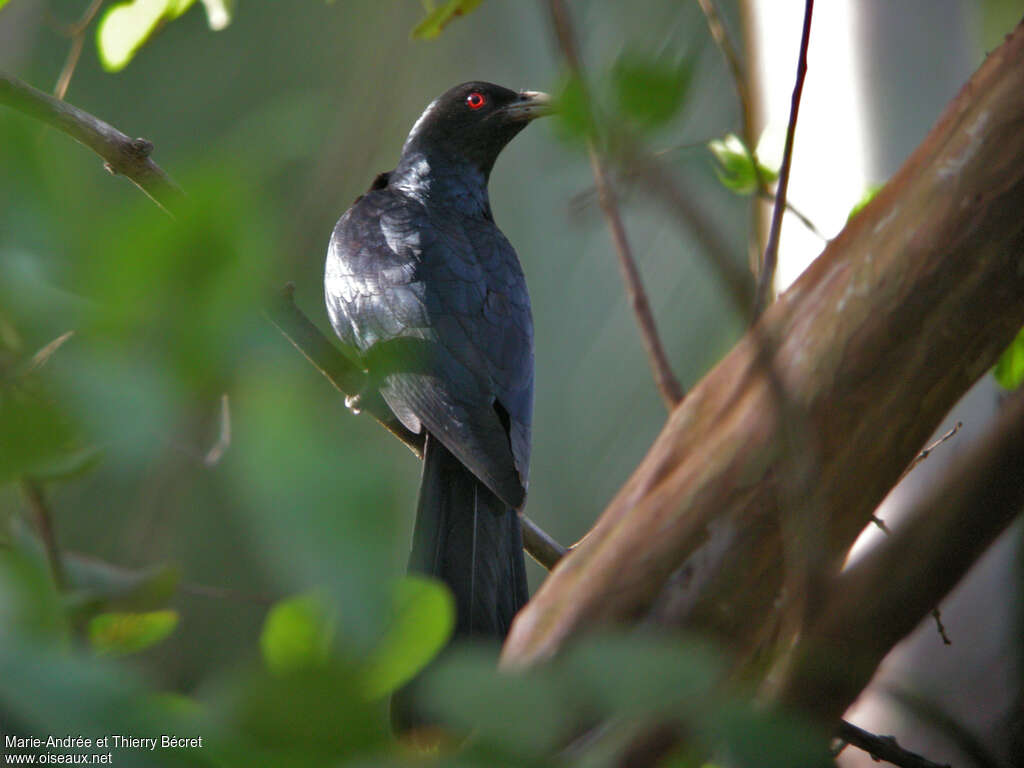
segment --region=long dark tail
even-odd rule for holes
[[[455,637],[485,636],[503,640],[517,611],[527,602],[528,594],[521,530],[518,516],[485,486],[434,437],[428,434],[425,446],[423,470],[409,570],[433,576],[445,582],[454,594],[457,613]]]

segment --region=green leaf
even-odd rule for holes
[[[179,17],[192,6],[195,0],[134,0],[110,6],[97,26],[97,42],[99,57],[105,69],[112,72],[120,71],[127,65],[138,51],[162,25]],[[215,30],[223,29],[230,22],[233,0],[203,0],[207,13],[210,27]]]
[[[139,652],[152,646],[169,636],[178,624],[179,617],[176,611],[163,610],[144,613],[104,613],[93,617],[88,624],[88,636],[93,649],[99,654],[125,655]]]
[[[716,161],[715,170],[720,182],[728,189],[738,194],[748,195],[757,190],[758,182],[751,154],[742,140],[734,134],[728,134],[724,139],[712,140],[706,145]],[[759,155],[758,166],[762,180],[766,183],[774,182],[778,176],[778,171],[763,164]]]
[[[279,673],[321,666],[327,662],[334,634],[333,626],[334,622],[321,598],[315,595],[304,595],[280,601],[273,606],[267,615],[260,638],[260,645],[265,663],[271,671]]]
[[[102,451],[97,447],[92,445],[72,449],[54,456],[51,460],[40,463],[31,470],[30,474],[32,479],[38,482],[48,482],[69,480],[87,473],[99,464],[102,458]]]
[[[409,576],[396,583],[393,598],[394,609],[392,621],[381,640],[370,654],[365,671],[366,694],[372,698],[381,697],[395,690],[412,678],[444,647],[452,633],[455,617],[454,603],[450,592],[439,582],[419,577]]]
[[[64,455],[73,438],[73,432],[65,416],[45,397],[8,388],[0,388],[0,486],[22,474],[31,474]]]
[[[1011,344],[1001,355],[993,371],[996,380],[1000,386],[1007,390],[1016,390],[1024,381],[1024,330],[1023,328]]]
[[[636,51],[626,51],[616,61],[611,72],[611,83],[621,112],[644,127],[652,127],[668,121],[682,108],[689,90],[694,68],[691,59],[687,58],[677,62],[659,60]]]
[[[482,0],[450,0],[432,9],[427,14],[413,29],[411,33],[411,39],[429,39],[436,38],[441,32],[445,26],[458,17],[470,13],[481,4]]]
[[[0,0],[0,9],[1,9],[7,4],[8,0]]]

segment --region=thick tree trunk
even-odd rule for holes
[[[813,590],[816,579],[834,576],[844,554],[934,428],[962,394],[986,371],[1024,323],[1024,27],[1019,27],[970,80],[922,144],[880,194],[846,228],[811,267],[716,368],[676,408],[643,462],[580,544],[558,566],[514,623],[502,657],[509,666],[527,665],[553,655],[568,637],[588,626],[654,613],[663,621],[723,637],[737,650],[749,651],[771,638],[783,613],[775,607],[783,581],[797,621],[805,627],[822,613],[814,594],[793,595],[792,584]]]

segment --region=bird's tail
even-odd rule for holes
[[[455,633],[456,639],[471,636],[504,639],[515,615],[528,599],[522,536],[518,515],[488,489],[435,438],[428,434],[424,450],[423,470],[409,570],[440,578],[454,593],[457,614]]]

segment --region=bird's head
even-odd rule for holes
[[[461,84],[450,89],[430,104],[413,126],[403,148],[403,157],[419,153],[428,157],[447,157],[468,162],[487,178],[499,153],[530,121],[551,111],[551,99],[547,94],[533,91],[514,91],[490,83],[474,81]]]

